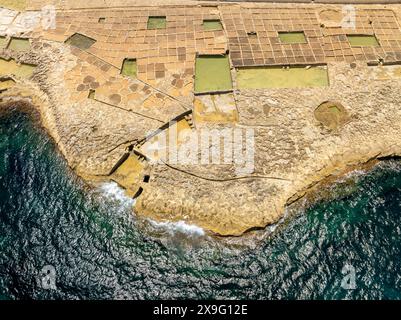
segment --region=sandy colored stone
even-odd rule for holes
[[[137,191],[140,187],[141,183],[143,180],[143,173],[145,165],[143,160],[142,162],[137,155],[130,155],[117,169],[111,176],[111,179],[118,183],[122,187],[126,190],[126,192],[129,196],[133,197]]]
[[[221,235],[240,235],[249,230],[266,227],[282,218],[287,205],[302,197],[319,183],[379,157],[401,155],[401,73],[399,65],[387,66],[368,66],[366,62],[400,61],[399,51],[400,31],[396,20],[400,18],[401,5],[377,6],[360,6],[359,18],[368,16],[380,22],[385,17],[389,23],[381,34],[382,48],[353,49],[344,45],[345,30],[327,30],[321,33],[316,13],[323,8],[338,8],[342,6],[318,4],[226,4],[216,7],[198,7],[196,13],[197,19],[209,13],[213,16],[220,12],[225,30],[221,33],[197,31],[202,26],[195,23],[187,46],[183,44],[176,30],[166,34],[168,41],[159,41],[158,35],[145,29],[148,10],[160,10],[156,7],[123,9],[129,3],[121,0],[117,9],[97,11],[99,15],[109,14],[100,26],[87,19],[91,15],[66,15],[61,9],[59,30],[25,30],[33,43],[29,52],[13,52],[1,48],[0,55],[5,59],[13,58],[16,67],[21,63],[37,65],[32,75],[13,77],[15,84],[0,94],[1,103],[22,100],[39,109],[44,125],[71,167],[88,181],[117,181],[132,197],[141,187],[144,192],[136,199],[135,214],[153,219],[174,221],[183,220]],[[257,64],[263,55],[263,64],[296,63],[295,55],[306,64],[310,56],[328,64],[330,87],[312,88],[237,90],[234,71],[234,93],[220,96],[213,102],[211,96],[193,97],[193,77],[195,53],[223,53],[229,45],[232,65]],[[177,127],[179,147],[188,147],[188,140],[200,134],[205,127],[218,134],[224,129],[253,130],[255,155],[252,170],[244,173],[234,164],[150,162],[150,146],[162,132],[167,133]],[[295,46],[289,54],[276,40],[275,29],[252,23],[252,14],[272,17],[272,21],[284,21],[287,26],[300,16],[312,16],[306,24],[310,37],[315,39],[307,46]],[[348,118],[334,130],[316,119],[315,111],[324,101],[335,101],[342,105]],[[86,52],[65,45],[63,40],[81,28],[88,30],[87,36],[97,37],[100,31],[115,32],[117,36],[104,37]],[[120,74],[121,63],[134,49],[143,63],[138,63],[139,79],[130,79]],[[112,18],[120,19],[122,10],[131,20],[138,13],[138,30],[128,30],[134,39],[128,40],[124,25],[106,21]],[[10,22],[0,26],[0,34],[21,34],[21,25],[12,24],[16,11],[3,11]],[[162,8],[176,18],[187,11],[193,16],[193,5],[187,9],[182,3],[179,7]],[[254,31],[270,42],[248,43],[246,31]],[[112,171],[127,152],[131,155],[116,171]],[[205,148],[210,151],[220,143],[210,139]],[[361,29],[371,30],[368,19],[364,19]],[[161,62],[165,67],[164,78],[156,78],[156,72],[162,72]],[[91,88],[96,90],[95,99],[87,99]],[[30,5],[37,8],[45,2],[35,0]],[[169,127],[169,121],[177,118],[179,122]],[[73,8],[77,5],[68,0],[65,5]],[[150,176],[149,183],[142,181],[145,174]],[[184,45],[187,49],[184,62],[182,51]],[[199,150],[193,153],[197,158],[202,154]],[[138,152],[142,158],[133,158]]]
[[[196,96],[194,102],[194,118],[196,123],[234,123],[238,121],[238,114],[233,94],[218,94],[216,95],[208,95]]]

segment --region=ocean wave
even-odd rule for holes
[[[121,205],[132,206],[135,204],[135,200],[131,198],[126,195],[124,189],[121,188],[117,183],[113,182],[106,182],[108,183],[104,183],[99,187],[100,193],[104,196],[109,200],[120,203]]]
[[[172,235],[174,235],[178,233],[185,234],[191,236],[201,237],[205,235],[205,233],[204,229],[198,226],[191,224],[187,224],[187,223],[183,221],[171,222],[157,222],[153,220],[149,219],[148,220],[153,227],[160,230],[161,229]]]

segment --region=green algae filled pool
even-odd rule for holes
[[[229,59],[227,55],[202,55],[196,58],[195,75],[195,93],[216,92],[227,91],[232,90],[232,82],[230,70],[230,66]]]
[[[326,66],[314,66],[310,67],[298,66],[293,66],[286,68],[278,66],[276,67],[237,68],[237,84],[239,89],[252,89],[275,88],[294,88],[317,87],[325,87],[329,85],[329,80]]]
[[[303,299],[374,299],[378,298],[399,299],[401,295],[401,167],[400,161],[390,160],[382,163],[368,174],[356,174],[333,187],[334,200],[317,203],[281,225],[270,236],[259,233],[258,240],[242,245],[208,237],[200,228],[179,223],[156,223],[140,219],[131,214],[132,202],[112,183],[89,188],[71,172],[49,137],[34,125],[27,115],[14,111],[0,117],[0,299],[152,299],[198,298]],[[53,266],[55,274],[55,288],[44,287],[38,279],[44,266]],[[355,269],[355,288],[344,286],[344,268],[349,264]]]

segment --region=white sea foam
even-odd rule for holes
[[[357,170],[353,170],[339,177],[336,181],[336,183],[343,183],[350,179],[357,179],[367,174],[367,171],[365,170],[355,169]],[[332,185],[333,188],[336,185]]]
[[[350,178],[357,177],[361,176],[366,175],[367,171],[365,170],[354,170],[350,172],[345,175],[345,177]]]
[[[134,200],[126,195],[125,192],[117,183],[113,182],[109,182],[101,185],[99,189],[106,198],[110,200],[118,202],[122,204],[131,206],[134,205]]]
[[[183,221],[173,222],[157,222],[153,220],[149,219],[149,221],[153,227],[157,228],[158,229],[162,229],[172,235],[179,233],[187,234],[187,235],[200,237],[205,235],[205,231],[201,227],[191,224],[187,224],[187,223]]]
[[[201,237],[205,235],[205,231],[200,227],[192,224],[188,224],[184,221],[172,222],[157,222],[153,220],[148,219],[151,225],[156,229],[166,232],[171,235],[174,235],[179,233],[188,235],[194,237]],[[99,188],[102,195],[109,201],[116,202],[121,209],[124,209],[128,207],[132,207],[135,203],[135,200],[127,196],[124,191],[117,183],[113,182],[109,182],[101,184]]]

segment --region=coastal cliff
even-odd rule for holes
[[[338,28],[335,12],[341,12],[341,7],[330,5],[225,4],[220,6],[182,5],[177,7],[157,6],[139,10],[127,9],[124,18],[129,28],[118,17],[122,10],[88,9],[75,16],[74,9],[58,10],[55,29],[46,30],[41,24],[26,30],[18,20],[21,15],[38,14],[35,10],[22,13],[3,8],[1,14],[13,18],[2,29],[5,44],[0,51],[1,60],[0,79],[5,88],[1,90],[0,103],[5,105],[13,101],[26,101],[39,110],[43,124],[72,168],[84,179],[93,182],[114,180],[137,200],[134,209],[136,214],[163,221],[184,221],[223,236],[240,235],[247,231],[275,223],[283,217],[285,207],[303,196],[321,182],[377,158],[401,155],[401,31],[399,27],[400,6],[357,6],[358,17],[366,30],[370,24],[380,44],[380,48],[368,49],[341,47],[347,41],[340,38],[351,31]],[[173,162],[155,157],[151,147],[163,133],[177,135],[176,146],[192,148],[185,142],[205,131],[218,134],[225,130],[252,134],[252,170],[239,170],[236,163]],[[285,13],[289,25],[301,13],[310,17],[305,33],[311,47],[300,47],[298,57],[293,46],[285,45],[276,50],[284,53],[269,58],[260,40],[257,45],[246,40],[253,57],[244,59],[246,48],[239,50],[243,36],[233,35],[242,31],[233,18],[239,11],[250,37],[249,21],[255,15],[264,15],[270,8]],[[328,83],[324,85],[286,88],[246,88],[241,82],[238,72],[240,68],[271,66],[286,68],[293,65],[308,69],[315,66],[327,70]],[[227,55],[228,51],[232,89],[195,93],[196,69],[196,58],[203,55]],[[168,23],[176,23],[173,31],[145,30],[149,10],[155,18],[166,14]],[[202,27],[202,20],[221,20],[221,30],[205,30],[201,33],[189,26],[191,18]],[[136,76],[126,76],[122,70],[123,62],[130,57],[136,58]],[[87,48],[81,46],[82,42],[67,42],[78,33],[98,42]],[[276,26],[254,25],[255,33],[271,32]],[[211,152],[222,142],[209,139],[205,148]],[[27,47],[11,46],[13,39],[28,40]],[[249,152],[247,145],[240,145],[240,155]],[[30,74],[20,70],[23,66],[33,66]],[[195,159],[201,158],[202,150],[195,150]],[[157,38],[167,37],[166,48]],[[263,63],[259,63],[259,51],[263,53]],[[136,21],[143,26],[133,30]],[[381,25],[382,16],[388,25]]]

